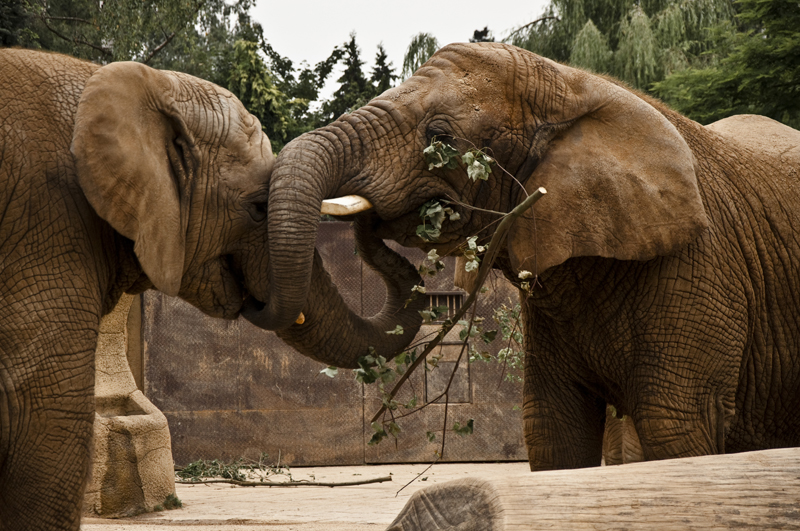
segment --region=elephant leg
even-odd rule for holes
[[[563,380],[551,371],[536,367],[536,356],[528,352],[526,357],[523,412],[524,430],[530,466],[532,471],[599,466],[601,463],[606,401],[582,386]]]
[[[16,311],[5,315],[0,335],[3,356],[0,360],[0,531],[67,529],[77,530],[79,526],[83,491],[87,477],[94,411],[94,352],[96,346],[99,306],[96,313],[77,311],[75,301],[50,301],[46,305],[63,304],[63,312],[24,313],[25,304],[12,306]]]
[[[643,455],[646,460],[651,460],[709,455],[725,453],[725,439],[726,427],[733,414],[733,408],[723,406],[723,402],[733,403],[733,388],[726,393],[722,391],[703,393],[690,399],[682,399],[680,404],[689,404],[691,407],[677,407],[674,398],[687,389],[702,388],[693,384],[685,386],[667,387],[659,390],[658,395],[653,397],[645,403],[637,404],[633,412],[635,427],[640,439]],[[726,400],[722,399],[723,393],[731,396]]]

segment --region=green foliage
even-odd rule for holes
[[[376,55],[376,63],[372,70],[370,79],[367,79],[362,69],[364,63],[360,57],[360,49],[357,44],[355,33],[351,33],[349,41],[343,44],[340,52],[331,56],[337,55],[341,58],[344,68],[344,72],[337,80],[340,84],[330,100],[325,101],[315,119],[316,126],[322,126],[336,119],[341,115],[352,111],[364,105],[373,98],[388,89],[397,77],[393,72],[393,68],[391,62],[386,63],[388,58],[382,45],[378,45],[378,51]]]
[[[619,43],[615,56],[616,72],[623,80],[627,81],[637,88],[646,89],[656,78],[656,71],[658,67],[657,48],[654,34],[651,27],[649,18],[641,8],[637,6],[631,11],[630,16],[622,21],[619,32]]]
[[[573,66],[580,67],[598,73],[604,73],[611,70],[611,62],[613,54],[610,49],[607,36],[602,34],[597,28],[592,20],[588,20],[573,42],[571,54],[571,62]]]
[[[420,207],[419,215],[422,220],[422,224],[417,226],[416,233],[420,238],[427,242],[435,242],[439,237],[441,233],[442,223],[447,219],[454,221],[460,219],[460,214],[456,212],[450,207],[444,206],[437,200],[430,200]]]
[[[406,51],[403,62],[402,75],[404,79],[409,77],[427,61],[439,48],[439,44],[436,38],[430,34],[422,32],[413,37]]]
[[[240,40],[235,43],[228,83],[229,90],[240,99],[247,109],[260,120],[263,129],[272,143],[273,152],[277,153],[290,138],[291,132],[295,132],[299,127],[295,119],[297,111],[296,107],[307,108],[309,102],[302,100],[289,100],[288,96],[278,89],[272,75],[259,53],[259,46],[257,42]]]
[[[372,70],[370,81],[374,84],[373,97],[379,95],[392,87],[393,82],[399,78],[395,73],[391,62],[388,62],[388,57],[382,44],[379,44],[375,59],[375,64]]]
[[[184,507],[182,506],[182,501],[175,495],[171,493],[166,496],[165,501],[160,504],[154,507],[153,511],[158,512],[166,510],[172,510]]]
[[[386,334],[395,335],[403,335],[404,331],[403,327],[400,325],[396,325],[395,329],[388,331],[386,331]]]
[[[28,23],[28,19],[29,15],[26,9],[26,0],[4,0],[0,5],[0,46],[13,46],[18,45],[22,42],[24,38],[23,34]]]
[[[488,26],[484,26],[483,30],[474,30],[473,35],[468,41],[472,43],[483,42],[493,42],[495,41],[494,37],[492,33],[488,28]]]
[[[324,369],[323,369],[319,372],[330,378],[335,378],[338,374],[338,367],[329,366]]]
[[[262,452],[257,460],[250,460],[240,457],[229,462],[225,462],[217,459],[211,460],[198,460],[175,472],[176,476],[181,480],[201,483],[204,478],[219,478],[237,481],[247,481],[256,478],[263,482],[268,481],[268,476],[281,475],[288,476],[289,480],[293,481],[289,467],[280,464],[280,452],[278,458],[278,463],[272,465],[268,461],[269,455]],[[168,503],[165,499],[164,506],[166,508]]]
[[[665,76],[694,66],[706,65],[711,59],[706,52],[719,47],[721,34],[713,29],[734,19],[730,0],[652,0],[637,2],[626,0],[596,0],[589,2],[582,0],[552,0],[542,16],[534,22],[510,34],[512,43],[544,56],[597,72],[609,73],[638,88],[649,91],[653,83],[663,80]]]
[[[467,435],[471,435],[474,430],[474,419],[469,419],[465,425],[461,425],[458,421],[454,422],[453,428],[452,428],[455,433],[462,437]]]
[[[723,34],[721,47],[727,54],[708,65],[674,73],[655,86],[656,93],[677,109],[702,123],[708,123],[733,114],[745,113],[762,114],[795,127],[800,127],[800,4],[783,0],[741,0],[736,4],[739,10],[737,17],[738,27],[734,34],[724,31],[726,27],[718,28],[718,32]]]

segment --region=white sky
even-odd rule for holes
[[[404,54],[413,36],[420,32],[427,32],[436,37],[441,46],[454,42],[467,42],[475,30],[488,26],[498,41],[512,30],[539,17],[547,4],[547,0],[458,0],[433,1],[429,0],[397,0],[393,2],[358,0],[257,0],[255,8],[251,12],[253,19],[262,24],[266,38],[278,53],[292,60],[297,67],[303,60],[312,66],[328,57],[334,47],[348,41],[351,32],[355,31],[366,75],[371,71],[378,44],[382,42],[396,73],[400,74]],[[327,97],[335,90],[336,84],[329,82],[339,77],[341,70],[335,70],[331,76],[322,96]]]

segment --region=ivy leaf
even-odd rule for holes
[[[426,432],[426,436],[429,442],[434,442],[436,438],[436,434],[434,432],[428,431]]]
[[[328,367],[320,371],[320,373],[325,375],[331,378],[334,378],[338,373],[338,367],[329,366]]]
[[[371,446],[379,444],[387,435],[385,430],[380,423],[376,422],[372,422],[371,426],[374,432],[373,435],[368,443]]]
[[[386,334],[395,335],[403,335],[404,331],[403,327],[400,325],[396,325],[396,327],[394,330],[386,331]]]
[[[477,270],[479,267],[479,263],[477,259],[465,262],[465,271],[470,272]]]
[[[458,421],[454,422],[453,431],[460,436],[472,435],[474,427],[474,419],[469,419],[467,423],[462,427]]]
[[[487,344],[493,342],[498,332],[497,330],[492,330],[484,333],[481,335],[481,339]]]
[[[442,168],[453,169],[458,166],[458,158],[459,152],[451,146],[441,141],[433,139],[430,145],[423,150],[424,159],[428,164],[428,170],[432,170],[435,168]]]

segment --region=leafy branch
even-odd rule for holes
[[[545,188],[539,188],[518,205],[502,219],[487,248],[487,253],[479,269],[476,285],[462,306],[451,319],[446,320],[438,334],[427,346],[400,378],[388,395],[388,400],[393,400],[403,385],[416,368],[425,361],[428,355],[442,340],[446,335],[458,322],[464,316],[475,300],[487,277],[498,255],[501,244],[513,222],[532,206],[538,200],[546,194]],[[373,417],[370,423],[375,423],[388,410],[385,403]]]

